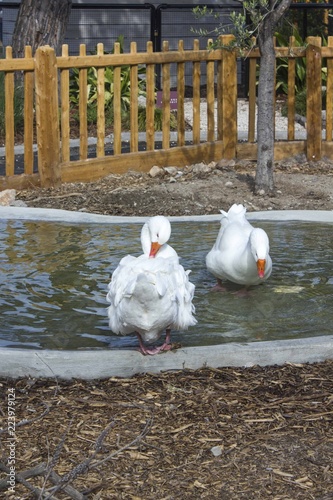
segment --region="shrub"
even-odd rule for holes
[[[24,99],[23,88],[19,85],[15,85],[14,92],[14,128],[15,132],[23,130],[24,122]],[[5,117],[5,82],[4,73],[0,71],[0,137],[4,137],[6,128]]]

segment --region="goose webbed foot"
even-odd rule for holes
[[[165,341],[161,346],[147,347],[144,343],[140,334],[138,332],[137,335],[139,342],[139,351],[144,355],[153,355],[158,354],[162,352],[171,350],[172,349],[172,345],[170,342],[171,334],[171,330],[167,328],[166,333],[166,337]]]

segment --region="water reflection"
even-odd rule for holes
[[[63,349],[119,347],[137,346],[136,336],[117,337],[108,330],[105,295],[110,276],[121,257],[129,253],[140,254],[140,224],[111,225],[0,220],[0,313],[1,321],[0,346]],[[171,243],[177,251],[185,268],[192,269],[191,279],[196,285],[195,302],[198,324],[186,332],[173,334],[173,340],[188,346],[218,344],[232,341],[241,342],[282,339],[331,334],[333,290],[331,224],[288,222],[275,223],[259,222],[270,236],[273,272],[269,280],[262,285],[254,288],[245,296],[239,296],[236,292],[214,293],[210,291],[216,280],[205,269],[205,256],[215,240],[220,223],[177,222],[172,225]]]

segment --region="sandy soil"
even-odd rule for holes
[[[0,493],[3,498],[23,498],[161,500],[183,499],[256,500],[329,500],[333,498],[333,361],[318,364],[276,367],[206,369],[156,375],[144,374],[128,379],[97,380],[93,382],[25,379],[17,380],[0,380],[0,418],[1,422]],[[246,204],[248,210],[293,209],[333,210],[333,163],[324,161],[310,166],[303,158],[294,158],[276,165],[276,194],[255,196],[252,189],[255,164],[248,163],[190,166],[180,174],[177,168],[152,176],[131,172],[124,176],[112,176],[92,184],[69,184],[57,189],[20,192],[17,197],[31,206],[68,209],[118,215],[151,215],[210,214],[229,207],[234,202]],[[8,488],[10,428],[9,394],[15,394],[15,452],[16,482],[13,495]]]

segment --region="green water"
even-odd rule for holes
[[[140,255],[140,224],[75,224],[48,222],[0,220],[0,347],[65,349],[100,348],[120,348],[137,346],[136,336],[118,337],[108,329],[106,293],[111,274],[122,257],[127,254]],[[332,224],[289,222],[252,224],[265,228],[270,238],[273,273],[267,282],[251,289],[246,296],[239,295],[235,289],[222,293],[210,292],[216,281],[205,269],[205,256],[215,241],[220,222],[173,222],[170,243],[181,257],[181,264],[192,271],[190,277],[196,288],[194,303],[196,307],[198,324],[185,332],[172,332],[172,340],[186,346],[212,345],[230,342],[245,342],[307,337],[332,334],[333,303],[332,238]]]

